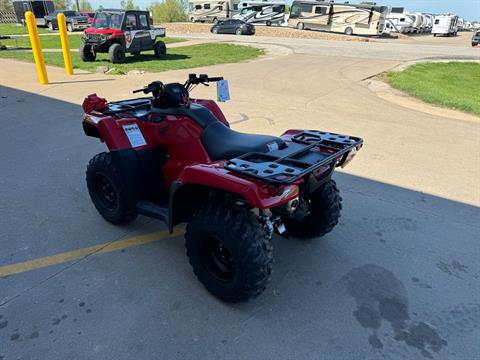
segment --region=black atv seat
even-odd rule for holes
[[[233,130],[221,123],[217,121],[208,125],[203,131],[201,136],[201,140],[207,152],[212,160],[228,160],[247,153],[256,152],[266,153],[267,152],[285,148],[286,144],[282,139],[272,136],[241,133]]]

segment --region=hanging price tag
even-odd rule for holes
[[[217,82],[217,100],[220,102],[225,102],[229,100],[230,100],[230,96],[229,92],[228,81],[226,80],[221,80]]]

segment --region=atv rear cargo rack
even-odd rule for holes
[[[291,137],[291,142],[287,148],[264,153],[252,152],[227,161],[224,166],[227,170],[260,179],[267,182],[280,184],[291,183],[316,170],[323,166],[327,165],[331,166],[331,171],[337,166],[341,166],[350,161],[356,151],[360,149],[363,143],[362,139],[356,137],[312,130],[308,130],[297,134]]]

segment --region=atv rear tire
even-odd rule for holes
[[[79,51],[81,60],[84,62],[91,62],[95,61],[96,58],[96,54],[91,52],[93,51],[92,50],[91,45],[88,45],[84,43],[83,42],[80,46]]]
[[[340,217],[342,206],[342,200],[338,189],[334,180],[330,180],[310,194],[309,203],[309,212],[307,216],[301,220],[294,219],[289,217],[281,217],[288,233],[293,236],[299,238],[309,238],[320,237],[330,232],[338,223]]]
[[[245,301],[260,294],[265,288],[270,278],[273,260],[272,247],[263,227],[257,220],[253,213],[243,209],[238,209],[221,205],[209,204],[200,208],[192,217],[187,226],[185,237],[185,244],[189,261],[196,276],[209,292],[221,299],[228,302],[238,302]]]
[[[155,57],[160,59],[165,57],[167,53],[167,51],[165,43],[162,41],[156,41],[154,49]]]
[[[135,202],[132,196],[132,191],[129,191],[123,183],[110,153],[103,152],[93,157],[90,161],[87,167],[86,176],[87,186],[91,199],[99,213],[108,221],[115,224],[125,224],[130,222],[136,218]]]
[[[117,64],[124,63],[125,59],[125,51],[123,47],[119,44],[115,43],[116,44],[112,44],[109,48],[109,58],[111,62],[112,63]]]

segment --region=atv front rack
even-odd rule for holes
[[[287,148],[273,151],[266,153],[260,153],[252,152],[227,161],[224,166],[227,170],[259,179],[266,182],[279,184],[292,183],[306,175],[313,172],[323,166],[330,166],[332,171],[337,166],[345,165],[361,147],[364,141],[360,138],[332,133],[310,130],[295,135],[291,138]]]

